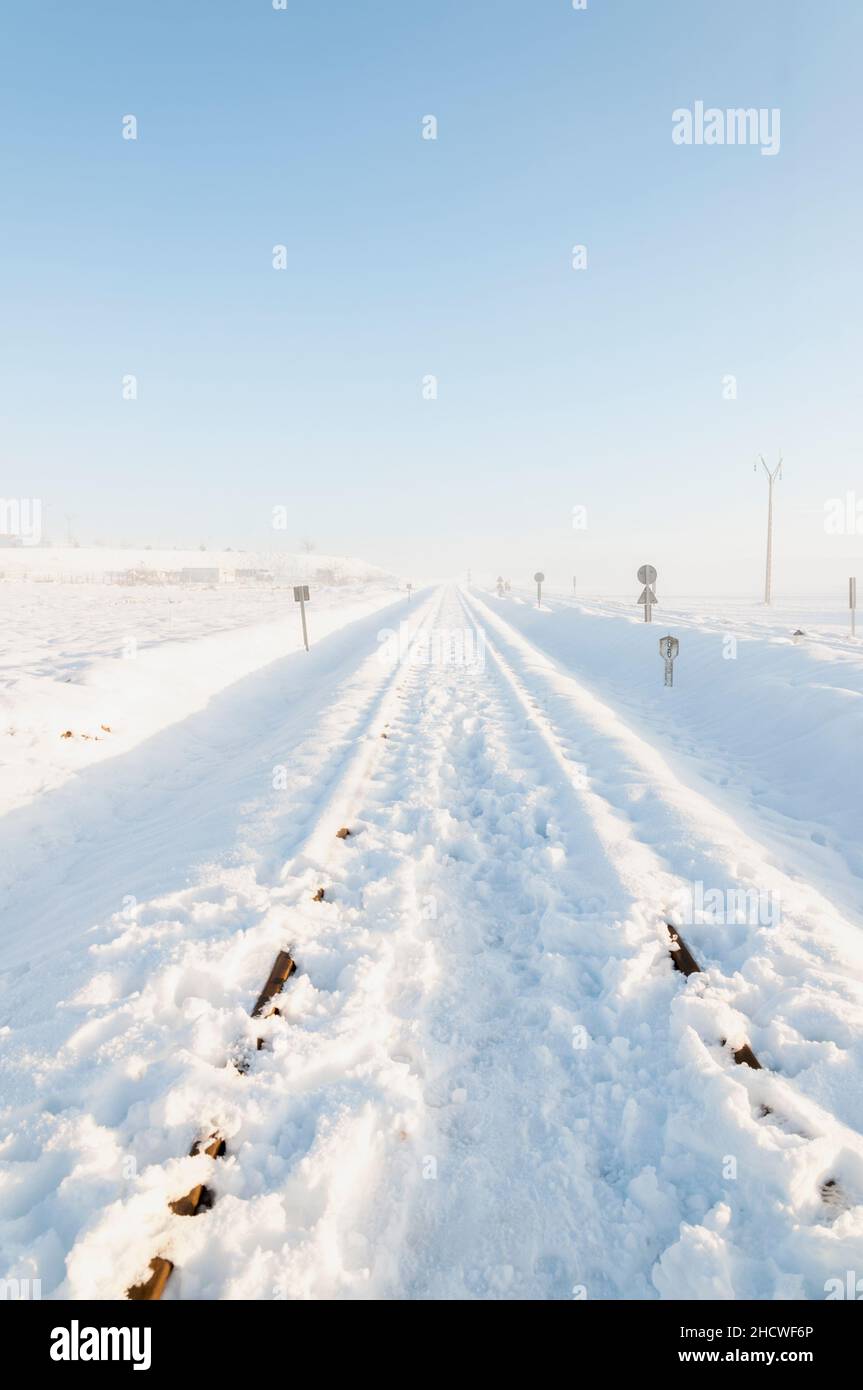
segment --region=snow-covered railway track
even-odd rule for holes
[[[282,870],[282,881],[288,881],[299,864],[304,884],[312,877],[320,883],[314,894],[305,894],[313,903],[324,903],[336,848],[351,836],[350,817],[383,753],[379,742],[390,738],[387,732],[404,680],[404,663],[409,660],[411,645],[422,638],[423,630],[434,626],[440,611],[443,595],[439,594],[426,604],[418,624],[403,626],[389,656],[383,647],[379,651],[381,661],[391,665],[391,672],[384,681],[364,727],[358,732],[354,753],[328,792],[324,805]],[[252,1020],[274,1020],[282,1017],[277,998],[298,967],[291,953],[290,934],[279,949],[250,1014]],[[164,1253],[152,1257],[145,1279],[128,1287],[127,1297],[134,1301],[160,1301],[176,1265]],[[197,1181],[187,1194],[168,1202],[173,1217],[188,1218],[209,1210],[215,1199],[210,1187]],[[217,1131],[194,1138],[188,1157],[214,1161],[228,1156],[228,1141]],[[240,1043],[227,1063],[241,1075],[248,1074],[256,1054],[265,1048],[265,1037],[257,1036],[253,1048],[248,1041]]]
[[[537,696],[528,689],[511,664],[489,637],[486,629],[480,629],[468,603],[462,598],[466,618],[476,625],[482,645],[493,661],[500,675],[544,743],[551,763],[558,768],[564,780],[594,809],[596,822],[609,821],[610,806],[603,807],[591,789],[588,771],[576,764],[548,714],[538,703]],[[701,968],[672,922],[668,920],[669,909],[667,905],[659,905],[655,910],[655,917],[660,935],[667,935],[669,942],[669,955],[675,968],[686,977],[701,972]],[[746,1039],[731,1045],[731,1055],[738,1064],[742,1062],[757,1070],[761,1069]],[[649,851],[633,838],[628,848],[628,856],[641,856],[642,872],[652,870],[651,877],[656,878],[658,866],[648,860]],[[608,842],[620,847],[621,841],[617,838],[618,826],[609,835]],[[646,914],[650,916],[650,902],[644,904]],[[676,896],[672,888],[671,899]]]
[[[103,1151],[132,1152],[141,1166],[123,1187],[112,1177],[102,1206],[73,1238],[66,1260],[71,1297],[284,1298],[818,1297],[825,1278],[854,1266],[863,1162],[858,1136],[780,1064],[771,1019],[788,1011],[780,974],[806,942],[802,917],[781,950],[759,931],[704,928],[674,914],[679,885],[715,855],[726,873],[727,832],[706,814],[700,827],[673,805],[667,766],[593,698],[475,600],[450,590],[429,600],[411,660],[350,683],[290,763],[289,810],[277,809],[287,864],[266,861],[245,896],[218,895],[219,870],[202,891],[204,929],[194,936],[196,896],[141,915],[142,948],[168,925],[183,936],[181,969],[162,953],[144,1000],[95,1010],[74,1044],[98,1049],[107,1080],[87,1094]],[[80,1191],[82,1165],[54,1200],[64,1218]],[[251,757],[274,745],[264,732]],[[136,1094],[125,1078],[146,1075]]]
[[[661,760],[613,715],[480,599],[461,597],[470,620],[481,625],[485,650],[543,743],[550,768],[555,768],[588,808],[611,859],[637,892],[640,880],[643,912],[654,921],[659,937],[668,939],[673,967],[687,978],[699,975],[697,999],[708,1003],[714,991],[730,996],[740,992],[740,975],[757,974],[765,941],[784,964],[771,924],[757,924],[748,932],[735,922],[725,925],[733,968],[723,966],[722,925],[699,925],[709,963],[703,968],[680,931],[680,904],[692,901],[691,883],[671,869],[681,836],[670,815],[664,835],[647,833],[642,816],[629,823],[627,794],[636,789],[640,800],[645,788],[634,784],[636,770],[656,774]],[[714,1038],[699,1022],[701,1040],[747,1071],[765,1072],[765,1078],[746,1083],[758,1117],[802,1135],[822,1139],[829,1133],[835,1157],[827,1161],[815,1185],[819,1198],[831,1208],[859,1206],[863,1198],[860,1164],[863,1157],[859,1120],[851,1124],[830,1105],[796,1092],[793,1081],[758,1060],[749,1041],[755,1028],[744,1007],[737,1003],[717,1016]],[[826,1001],[833,997],[833,984],[844,989],[850,970],[819,943],[819,916],[806,912],[816,894],[806,890],[810,903],[800,903],[800,886],[784,883],[786,907],[791,907],[789,930],[806,939],[818,961],[832,967],[832,977],[819,981]],[[723,814],[707,806],[706,830],[687,846],[686,862],[692,865],[727,855],[727,827]],[[750,869],[748,875],[731,862],[721,871],[729,881],[728,900],[749,902],[764,896]],[[666,768],[648,792],[659,809],[664,794],[672,810],[676,789],[671,771]],[[605,770],[598,776],[591,757],[608,758],[609,748],[600,747],[606,739],[618,764],[611,780]],[[579,727],[576,737],[560,728],[559,711],[566,704]],[[767,863],[759,846],[751,845],[751,855],[762,871]],[[777,982],[767,1003],[782,1000],[781,984]],[[608,798],[603,784],[613,780],[615,795]],[[634,752],[641,757],[625,763],[620,754]],[[507,647],[508,657],[490,631]],[[710,832],[715,826],[719,832],[714,842]],[[769,1091],[763,1081],[772,1073]],[[760,998],[763,1029],[765,1008]],[[593,727],[581,720],[590,715]]]
[[[401,896],[430,889],[439,911],[431,944],[406,931],[399,909],[383,973],[381,1040],[394,1025],[403,1042],[387,1044],[401,1075],[376,1082],[378,1100],[331,1075],[327,1090],[344,1092],[340,1122],[347,1148],[298,1185],[287,1220],[303,1230],[317,1180],[331,1205],[350,1171],[350,1208],[377,1252],[375,1269],[392,1261],[402,1272],[390,1282],[379,1272],[377,1290],[435,1297],[450,1291],[441,1269],[462,1267],[466,1255],[491,1269],[462,1294],[560,1296],[566,1278],[600,1296],[650,1296],[637,1261],[621,1254],[633,1243],[655,1253],[654,1290],[674,1297],[684,1267],[691,1278],[692,1246],[726,1235],[743,1269],[758,1262],[763,1247],[787,1247],[785,1265],[803,1264],[838,1232],[854,1199],[853,1134],[756,1059],[747,1011],[721,997],[732,986],[712,941],[704,967],[673,924],[679,879],[660,845],[650,843],[597,784],[601,739],[582,751],[561,718],[537,653],[477,619],[474,603],[451,593],[437,603],[431,623],[448,637],[460,624],[481,664],[407,666],[378,711],[376,732],[392,734],[358,753],[286,874],[301,896],[292,909],[310,920],[304,950],[296,951],[289,932],[258,1006],[260,1038],[235,1056],[251,1086],[257,1047],[264,1053],[270,1086],[243,1106],[242,1132],[254,1131],[254,1109],[324,1068],[332,1043],[301,1031],[291,1003],[327,976],[326,953],[313,944],[329,913],[353,912],[378,936],[382,855],[389,855]],[[351,1221],[344,1214],[289,1256],[286,1287],[316,1296],[344,1282]],[[197,1184],[172,1212],[206,1211],[193,1264],[200,1267],[224,1188],[231,1193],[244,1150],[206,1126],[198,1141],[210,1173],[228,1158],[212,1212],[205,1183]],[[379,1147],[386,1114],[393,1116],[406,1151],[389,1159],[385,1188],[372,1169],[363,1180],[368,1145]],[[416,987],[403,965],[430,948],[448,983],[445,994]],[[268,1127],[277,1150],[296,1107],[281,1097]],[[363,1003],[354,983],[338,1004],[336,1037]],[[371,821],[377,824],[371,853],[362,834],[338,842],[335,830]],[[370,1044],[368,1020],[362,1015],[347,1071]],[[276,996],[296,957],[299,965],[280,1021]],[[403,1026],[392,1003],[405,991],[419,1017]],[[369,1214],[384,1201],[389,1252]],[[326,1272],[328,1239],[338,1240],[340,1274]],[[522,1145],[533,1149],[534,1183],[524,1186]],[[418,1183],[410,1162],[433,1168],[438,1181]],[[434,849],[414,827],[430,816]],[[723,1174],[739,1164],[742,1179],[734,1187]],[[703,1275],[705,1289],[722,1282],[714,1269]],[[567,1019],[568,1059],[557,1014]]]

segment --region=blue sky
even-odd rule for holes
[[[862,485],[861,445],[860,5],[792,0],[589,0],[586,12],[559,0],[290,0],[284,13],[265,0],[207,0],[17,4],[6,7],[0,97],[4,330],[0,347],[4,496],[42,496],[57,540],[71,511],[79,540],[289,546],[309,534],[322,550],[357,554],[420,577],[463,572],[579,572],[586,588],[624,590],[641,560],[652,560],[676,591],[759,591],[766,487],[751,467],[758,450],[787,458],[778,496],[777,583],[790,592],[838,584],[863,540],[824,535],[824,501]],[[769,159],[754,147],[675,147],[671,111],[695,103],[781,108],[781,153]],[[290,507],[289,532],[272,533],[272,507]],[[588,270],[571,269],[572,244],[588,246]],[[587,507],[587,531],[572,532],[572,506]],[[438,140],[420,138],[424,115],[438,117]],[[138,400],[121,399],[124,374],[138,378]],[[137,116],[138,140],[122,140],[123,115]],[[272,246],[287,246],[287,270],[272,269]],[[422,399],[425,375],[438,376],[438,400]],[[721,397],[726,373],[737,377],[737,400]]]

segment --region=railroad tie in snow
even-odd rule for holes
[[[670,953],[675,969],[687,977],[695,973],[701,973],[701,969],[681,936],[670,924],[666,924],[671,942]],[[748,1043],[744,1043],[733,1052],[734,1060],[737,1064],[746,1065],[753,1069],[763,1069],[758,1061]],[[727,1040],[723,1039],[721,1045],[725,1046]]]
[[[169,1204],[171,1209],[176,1215],[187,1216],[196,1215],[200,1209],[208,1209],[213,1200],[212,1193],[204,1184],[198,1184],[185,1196]],[[201,1152],[212,1158],[223,1157],[226,1151],[226,1143],[219,1135],[212,1135],[203,1150],[200,1141],[195,1142],[190,1151],[190,1156],[195,1156]]]
[[[675,968],[687,977],[695,973],[700,973],[700,968],[680,935],[671,925],[667,923],[667,929],[671,940],[670,955]]]
[[[762,1069],[762,1066],[755,1056],[748,1044],[744,1043],[741,1047],[733,1052],[734,1059],[737,1064],[744,1064],[753,1069]]]
[[[172,1262],[161,1257],[157,1257],[150,1261],[151,1276],[144,1283],[130,1287],[127,1291],[127,1298],[132,1301],[157,1301],[161,1298],[174,1267]]]
[[[252,1011],[252,1017],[259,1017],[268,1002],[276,995],[281,992],[283,985],[296,969],[296,965],[289,953],[281,950],[277,956],[266,983]]]
[[[252,1012],[252,1018],[261,1016],[268,1003],[281,992],[283,986],[296,969],[296,964],[288,952],[280,951],[277,956],[265,986],[258,999]],[[280,1011],[273,1007],[265,1017],[280,1016]],[[264,1044],[264,1040],[261,1036],[257,1038],[257,1051],[262,1051]]]

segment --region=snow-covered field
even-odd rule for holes
[[[651,626],[620,602],[548,596],[541,611],[523,594],[435,587],[408,601],[381,581],[358,579],[312,604],[314,649],[306,655],[284,597],[230,614],[194,593],[167,619],[167,591],[89,592],[5,583],[0,594],[36,606],[8,616],[4,672],[3,933],[0,945],[0,1238],[8,1277],[40,1277],[44,1296],[120,1298],[159,1254],[175,1263],[165,1298],[809,1298],[863,1265],[863,876],[857,823],[863,655],[825,605],[766,611],[737,601],[663,604]],[[252,1021],[249,1013],[279,949],[298,962],[273,1017]],[[666,923],[675,923],[703,969],[686,980],[671,964]],[[205,1181],[214,1205],[193,1218],[173,1215],[168,1204]],[[667,631],[680,639],[674,689],[664,689],[657,640]],[[225,1157],[186,1156],[193,1141],[219,1133]],[[754,1048],[761,1071],[733,1062],[743,1042]],[[126,635],[138,636],[134,657],[117,650]]]
[[[199,710],[215,692],[302,646],[300,618],[290,587],[186,586],[123,587],[96,583],[34,583],[11,581],[0,584],[0,618],[4,638],[0,652],[0,737],[3,749],[3,785],[0,791],[0,811],[8,810],[59,784],[71,774],[113,756],[195,710]],[[307,615],[313,639],[325,636],[353,617],[372,612],[398,598],[395,582],[356,582],[346,587],[316,586]]]

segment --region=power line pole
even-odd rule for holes
[[[768,508],[767,541],[765,587],[764,605],[770,605],[772,597],[772,563],[773,541],[773,491],[774,483],[781,478],[782,462],[782,456],[772,473],[764,459],[761,455],[761,462],[767,476],[769,485]]]

